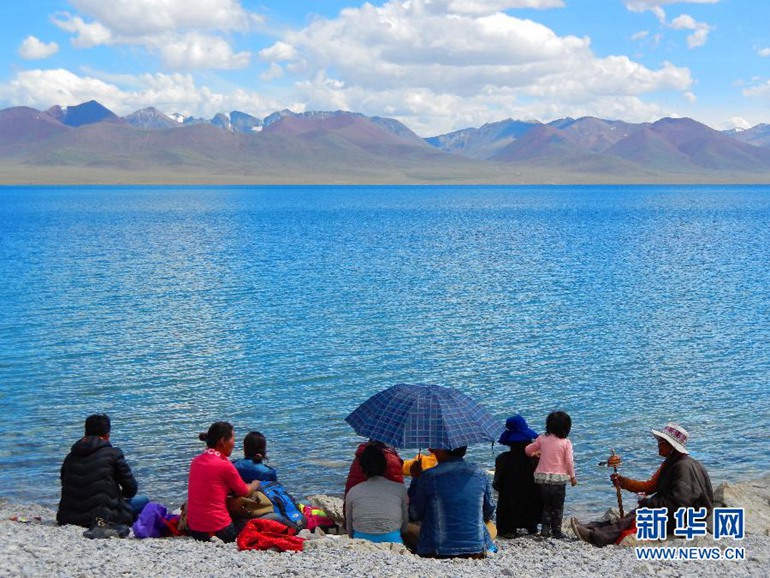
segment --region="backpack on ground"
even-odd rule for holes
[[[281,515],[286,521],[290,525],[298,530],[306,527],[307,521],[296,501],[279,482],[261,482],[259,489],[262,492],[269,498],[273,505],[275,512]]]

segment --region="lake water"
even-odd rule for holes
[[[91,412],[109,412],[113,421],[113,442],[124,450],[145,495],[174,506],[185,499],[188,462],[203,448],[196,435],[216,419],[233,421],[239,441],[250,428],[264,432],[280,479],[294,494],[340,493],[358,438],[343,420],[363,399],[392,384],[425,382],[453,386],[483,402],[503,425],[506,416],[519,411],[540,431],[549,410],[562,409],[571,414],[579,486],[568,490],[566,512],[601,511],[615,502],[615,494],[598,462],[613,448],[624,456],[623,474],[646,479],[660,462],[649,429],[676,420],[690,430],[692,453],[704,462],[715,481],[748,479],[769,470],[770,362],[770,187],[0,187],[0,498],[55,505],[59,497],[59,465]],[[479,445],[470,451],[473,460],[489,468],[501,446]]]

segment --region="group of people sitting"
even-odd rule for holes
[[[433,448],[411,460],[403,461],[394,448],[372,439],[358,447],[345,485],[344,526],[349,536],[370,541],[403,543],[420,556],[442,558],[481,558],[495,549],[494,537],[515,537],[521,530],[534,534],[549,538],[563,538],[562,521],[566,484],[577,485],[570,434],[571,420],[565,412],[552,412],[546,420],[546,434],[538,435],[519,414],[508,419],[498,442],[511,448],[497,457],[492,484],[482,468],[464,459],[467,448]],[[200,438],[207,448],[191,461],[185,510],[186,532],[195,539],[208,541],[214,536],[225,542],[235,541],[244,523],[228,506],[237,497],[253,496],[263,486],[277,481],[276,470],[267,465],[267,441],[260,432],[250,432],[243,441],[244,457],[230,461],[236,442],[233,425],[216,421]],[[73,445],[61,468],[62,495],[57,514],[58,523],[91,527],[97,519],[130,526],[149,499],[137,496],[138,486],[121,450],[110,443],[110,417],[102,414],[87,417],[84,437]],[[610,481],[620,488],[647,495],[639,504],[648,507],[668,507],[670,513],[681,507],[713,507],[713,494],[708,474],[701,464],[687,454],[687,431],[674,423],[653,431],[663,463],[652,478],[644,483],[613,474]],[[578,538],[600,547],[614,542],[635,523],[635,511],[615,523],[582,524],[573,518],[570,525]],[[263,514],[279,522],[291,524],[276,511]],[[499,502],[495,524],[496,505],[491,488],[498,491]],[[404,478],[413,478],[407,489]],[[621,463],[618,455],[612,465]]]

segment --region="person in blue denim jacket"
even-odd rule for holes
[[[423,472],[417,463],[412,472],[413,480],[408,491],[410,520],[421,523],[416,551],[418,555],[426,557],[451,558],[457,557],[482,558],[492,542],[485,523],[491,520],[495,510],[490,483],[484,471],[476,465],[463,460],[467,447],[462,447],[451,450],[431,449],[439,464]]]

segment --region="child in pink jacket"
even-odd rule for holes
[[[542,518],[541,537],[563,538],[562,527],[563,508],[566,495],[566,481],[570,482],[572,486],[578,485],[575,473],[572,444],[567,438],[571,429],[571,418],[566,412],[556,411],[549,414],[546,421],[546,434],[538,436],[536,440],[524,448],[527,456],[539,455],[539,462],[534,474],[535,483],[540,485],[543,509]]]

